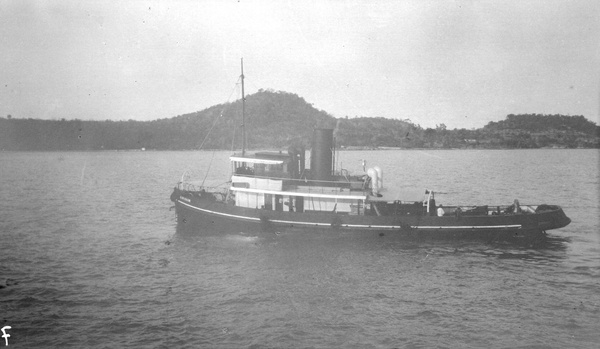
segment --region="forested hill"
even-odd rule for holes
[[[35,119],[0,118],[0,150],[93,150],[153,149],[168,150],[193,149],[231,149],[233,142],[238,149],[241,144],[242,103],[240,99],[232,103],[219,104],[201,111],[169,118],[143,122],[134,120],[124,121],[43,120]],[[246,123],[249,148],[282,147],[297,139],[309,137],[314,127],[334,127],[337,121],[330,115],[313,107],[295,94],[262,90],[246,97]]]
[[[338,145],[342,147],[374,148],[381,147],[426,148],[459,148],[472,147],[481,148],[600,147],[600,127],[581,116],[547,115],[530,114],[520,115],[508,115],[504,121],[491,122],[483,128],[470,130],[460,129],[448,130],[443,123],[434,128],[424,129],[407,119],[401,120],[377,117],[335,118],[324,111],[316,109],[302,98],[292,93],[261,90],[246,97],[246,112],[247,144],[250,149],[267,148],[286,149],[291,143],[302,143],[308,147],[313,129],[323,127],[334,128]],[[99,150],[150,149],[165,150],[194,149],[239,149],[241,142],[240,130],[242,103],[238,101],[217,105],[198,112],[175,117],[150,121],[95,121],[22,119],[9,116],[0,119],[0,150],[12,151],[79,150]]]

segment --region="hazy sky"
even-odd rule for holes
[[[377,116],[410,120],[426,128],[443,122],[450,128],[479,127],[513,113],[532,113],[580,115],[600,124],[600,0],[537,1],[300,1],[69,1],[40,1],[2,0],[0,4],[0,117],[10,114],[15,118],[149,120],[193,112],[228,101],[240,72],[240,58],[244,57],[247,94],[262,88],[293,92],[336,117]],[[232,94],[231,101],[241,96]]]

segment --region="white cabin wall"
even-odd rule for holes
[[[237,192],[236,195],[235,201],[235,205],[241,207],[248,207],[248,193],[242,192]]]
[[[264,198],[264,194],[254,194],[255,198],[255,203],[256,201],[255,208],[263,208],[264,206],[265,201]]]
[[[235,205],[239,207],[254,208],[262,208],[264,205],[264,195],[255,193],[237,192],[236,197]]]
[[[255,189],[270,190],[277,191],[281,191],[283,187],[283,180],[276,180],[264,178],[249,177],[243,176],[232,176],[232,184],[246,183],[248,186],[248,188]]]
[[[337,201],[333,198],[314,198],[306,197],[304,203],[304,209],[310,211],[320,211],[331,212],[335,211],[341,213],[350,213],[352,209],[351,208],[351,203],[356,204],[356,200],[338,199]]]

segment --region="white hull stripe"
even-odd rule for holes
[[[231,186],[229,190],[235,191],[251,193],[262,194],[266,194],[288,196],[304,197],[323,198],[331,199],[348,200],[366,200],[368,196],[362,195],[350,195],[330,194],[310,193],[302,192],[280,191],[259,189],[255,189],[236,187]]]
[[[479,229],[520,229],[523,227],[519,224],[512,225],[498,225],[476,226],[409,226],[413,229],[440,230],[446,229],[453,230],[462,229],[460,230]],[[184,202],[178,200],[179,203],[195,210],[215,215],[240,219],[242,220],[261,221],[260,218],[236,215],[209,210],[190,205]],[[269,222],[285,224],[311,226],[330,227],[334,224],[328,223],[304,222],[298,221],[289,221],[285,220],[269,219]],[[387,229],[396,230],[404,227],[397,225],[369,225],[347,224],[339,224],[339,227],[358,228],[364,228]]]
[[[241,216],[218,212],[204,209],[193,206],[186,203],[178,200],[178,202],[193,209],[204,212],[212,214],[217,215],[228,217],[236,218],[255,221],[260,221],[260,218]]]
[[[500,225],[478,226],[415,226],[411,228],[420,229],[519,229],[523,226],[519,224],[516,224],[512,225]]]

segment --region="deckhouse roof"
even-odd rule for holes
[[[283,160],[279,160],[265,159],[251,157],[231,156],[230,159],[231,162],[243,162],[247,163],[264,164],[269,164],[273,165],[278,164],[283,164],[284,162]]]
[[[261,152],[256,152],[255,154],[242,156],[239,154],[235,154],[230,157],[231,161],[261,164],[282,164],[290,159],[290,155],[285,153],[279,152],[271,152],[263,151]]]

